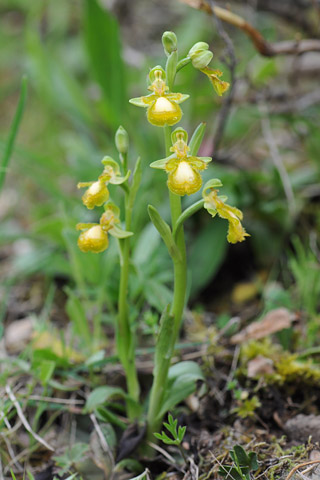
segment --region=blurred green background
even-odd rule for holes
[[[100,159],[107,154],[116,157],[114,134],[120,123],[129,131],[131,164],[140,154],[143,165],[143,185],[139,191],[133,231],[142,232],[133,238],[133,271],[137,275],[130,292],[134,318],[148,305],[160,311],[170,300],[171,265],[157,233],[148,221],[146,205],[154,204],[166,218],[170,217],[164,173],[147,168],[150,163],[164,156],[162,131],[148,124],[143,112],[128,103],[129,98],[146,94],[147,73],[154,65],[165,62],[161,41],[162,31],[174,30],[178,37],[180,56],[185,55],[196,41],[207,41],[214,52],[213,68],[224,70],[224,79],[230,80],[229,70],[225,63],[225,45],[212,18],[177,1],[100,2],[96,0],[76,1],[2,0],[0,8],[0,86],[1,112],[0,156],[4,152],[18,100],[22,75],[27,74],[28,94],[24,113],[0,202],[1,318],[5,318],[9,299],[17,285],[31,285],[34,278],[41,279],[44,299],[50,300],[53,291],[68,286],[69,317],[83,292],[90,299],[93,310],[107,320],[116,311],[118,260],[115,241],[104,255],[84,254],[77,250],[75,223],[98,220],[98,212],[88,212],[82,205],[76,182],[95,180],[101,169]],[[226,222],[216,219],[212,221],[205,211],[199,212],[187,225],[191,299],[210,307],[215,292],[229,294],[236,283],[258,278],[258,296],[267,297],[265,283],[278,282],[271,303],[305,309],[315,317],[319,304],[320,287],[318,234],[320,224],[319,105],[315,102],[296,103],[320,87],[314,71],[320,72],[319,52],[300,56],[262,57],[243,33],[232,27],[225,26],[234,46],[237,63],[234,99],[219,150],[212,149],[223,99],[216,96],[204,75],[189,66],[177,76],[176,91],[190,94],[190,100],[183,104],[182,126],[191,133],[202,120],[208,124],[202,154],[213,156],[213,161],[204,175],[204,180],[214,177],[221,178],[230,203],[243,210],[245,227],[252,237],[242,244],[229,247],[226,241]],[[256,11],[244,2],[236,2],[233,8],[254,24],[269,41],[292,39],[297,34],[308,35],[299,24],[285,20],[273,12]],[[313,25],[312,6],[306,12],[306,21]],[[113,187],[112,196],[120,201],[122,195]],[[185,207],[195,198],[184,198]],[[17,316],[9,307],[9,319]]]

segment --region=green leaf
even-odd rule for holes
[[[178,431],[178,436],[180,443],[181,443],[184,437],[186,430],[186,426],[179,426]]]
[[[235,445],[233,449],[234,454],[240,466],[249,466],[250,464],[250,460],[247,454],[243,448],[243,447],[239,445]],[[231,451],[230,454],[231,456]]]
[[[158,233],[155,229],[152,223],[148,223],[142,231],[139,236],[139,240],[137,245],[134,250],[133,257],[134,263],[138,265],[149,264],[150,261],[155,251],[158,251],[161,240]]]
[[[123,422],[112,412],[108,408],[104,407],[98,406],[96,410],[96,415],[98,419],[105,422],[109,422],[115,425],[124,431],[127,427],[127,425]]]
[[[177,247],[171,232],[171,228],[169,226],[162,218],[158,211],[152,205],[148,205],[148,212],[151,220],[161,236],[167,248],[170,255],[174,261],[180,259],[180,253]]]
[[[115,225],[109,230],[109,232],[110,234],[115,237],[121,239],[129,237],[133,235],[133,232],[126,231],[121,229],[119,226]]]
[[[150,165],[151,168],[160,169],[165,170],[165,167],[168,161],[174,155],[170,155],[172,156],[168,157],[152,162]]]
[[[219,467],[218,474],[230,480],[244,480],[245,477],[240,473],[238,471],[235,467],[224,465],[223,465]]]
[[[115,126],[120,123],[119,119],[124,112],[126,103],[125,74],[122,58],[119,29],[117,21],[106,8],[102,8],[97,0],[86,0],[85,5],[84,18],[85,40],[89,56],[92,72],[102,89],[110,114],[108,117],[111,125]]]
[[[129,104],[130,103],[136,106],[141,107],[148,107],[148,105],[147,103],[143,101],[143,97],[137,97],[129,100]]]
[[[205,379],[199,365],[194,362],[188,361],[186,362],[181,362],[171,367],[168,374],[168,382],[163,402],[158,416],[161,417],[188,396],[196,390],[196,381]]]
[[[221,181],[222,180],[214,178],[216,179],[211,179],[205,183],[204,187],[202,192],[203,196],[207,194],[207,190],[212,188],[216,188],[221,187],[223,186]]]
[[[35,367],[37,375],[40,381],[43,385],[47,384],[51,378],[54,372],[56,365],[57,364],[53,361],[45,360],[47,361],[42,361],[40,365],[36,366]]]
[[[259,467],[257,459],[257,454],[254,452],[249,452],[248,456],[250,460],[250,464],[249,464],[251,472],[252,471],[256,471]]]
[[[124,398],[126,395],[124,391],[121,388],[109,386],[101,386],[94,389],[90,394],[86,402],[85,411],[90,412],[94,410],[97,407],[104,404],[108,400],[114,397],[120,397]]]
[[[190,155],[197,155],[199,149],[201,145],[204,135],[206,127],[206,123],[200,123],[199,125],[194,132],[189,143],[190,153]]]
[[[12,123],[2,159],[0,167],[0,192],[1,192],[4,182],[9,162],[14,148],[14,144],[16,139],[23,114],[26,100],[27,92],[27,85],[28,81],[26,76],[23,76],[21,82],[20,95],[17,107]]]
[[[133,173],[132,182],[130,186],[129,199],[129,204],[130,208],[133,208],[134,203],[136,196],[137,193],[140,186],[142,175],[141,158],[139,157],[138,156]]]
[[[143,479],[149,480],[150,477],[149,476],[148,472],[149,472],[147,468],[144,472],[139,475],[135,477],[130,479],[131,480],[145,480]]]
[[[172,315],[170,315],[170,305],[167,305],[161,316],[160,321],[160,328],[158,336],[155,350],[154,363],[154,369],[153,371],[154,377],[157,377],[162,367],[164,361],[171,359],[173,351],[173,347],[168,339],[172,338],[174,327],[174,319]]]
[[[228,245],[226,240],[227,232],[227,223],[217,218],[213,221],[210,221],[200,232],[194,242],[191,249],[189,259],[189,267],[191,271],[192,285],[191,293],[192,297],[195,297],[199,291],[207,285],[217,271],[224,260]],[[200,253],[206,251],[206,256]]]
[[[168,303],[172,302],[172,291],[162,283],[155,279],[149,278],[145,285],[145,293],[146,299],[149,304],[160,312],[162,312]]]
[[[130,458],[125,458],[116,464],[113,471],[116,472],[122,472],[126,470],[127,470],[136,474],[141,474],[139,473],[143,471],[143,467],[142,465],[138,460]]]
[[[59,467],[63,468],[63,472],[58,472],[64,474],[76,463],[80,462],[83,458],[85,454],[89,451],[89,445],[85,443],[80,442],[74,444],[71,448],[67,449],[63,455],[53,457],[56,463]]]
[[[66,307],[66,311],[73,325],[74,331],[85,341],[86,345],[90,345],[92,341],[92,338],[85,310],[83,304],[75,294],[70,288],[66,288],[65,290],[68,296]]]
[[[100,350],[98,351],[93,353],[90,357],[86,359],[85,364],[87,366],[93,366],[97,363],[99,364],[104,358],[105,357],[105,353],[104,350]]]
[[[176,73],[176,71],[178,60],[178,54],[177,50],[175,50],[168,56],[166,64],[167,84],[168,84],[170,91],[172,87],[173,86]]]

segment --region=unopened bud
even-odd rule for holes
[[[213,54],[209,49],[209,45],[205,42],[197,42],[190,50],[188,54],[188,56],[192,61],[193,66],[198,69],[202,69],[206,67],[210,62],[213,56]]]
[[[128,152],[129,144],[129,139],[127,131],[121,126],[120,125],[115,135],[115,141],[116,147],[119,153],[121,154],[125,154]]]
[[[177,38],[174,32],[170,31],[167,31],[163,33],[162,38],[162,42],[166,55],[170,55],[173,51],[177,50]]]

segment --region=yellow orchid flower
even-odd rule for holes
[[[100,253],[107,249],[109,244],[108,236],[101,226],[97,224],[78,224],[76,229],[82,230],[88,228],[81,233],[78,239],[78,246],[81,251],[86,253],[87,252]]]
[[[111,202],[104,205],[105,210],[100,219],[100,223],[80,223],[76,225],[77,230],[81,230],[82,232],[78,239],[78,246],[82,252],[88,252],[99,253],[107,249],[109,244],[108,233],[115,237],[121,239],[132,235],[132,233],[121,229],[118,225],[120,222],[119,216],[120,212],[119,208]]]
[[[225,203],[228,197],[218,195],[219,190],[211,187],[216,186],[222,186],[220,180],[216,179],[214,180],[210,180],[205,186],[203,191],[204,207],[213,217],[217,214],[222,218],[228,220],[229,226],[227,238],[228,242],[233,243],[241,242],[245,240],[245,237],[250,236],[245,230],[241,223],[243,216],[242,212],[240,210]]]
[[[214,89],[219,96],[220,96],[224,93],[229,89],[230,85],[228,82],[219,79],[223,74],[224,73],[219,70],[214,70],[209,67],[206,66],[205,68],[201,68],[200,71],[204,73],[209,79]]]
[[[80,188],[88,187],[88,188],[82,197],[83,204],[89,209],[92,209],[97,206],[102,206],[109,198],[109,191],[107,187],[108,183],[115,184],[120,184],[125,182],[130,175],[130,171],[128,171],[126,176],[122,178],[119,166],[111,157],[107,156],[103,158],[102,163],[104,167],[103,173],[99,176],[98,180],[93,182],[82,182],[78,183],[77,187]]]
[[[129,102],[137,106],[147,108],[147,119],[152,125],[159,126],[163,126],[167,125],[171,126],[179,122],[182,116],[182,111],[179,104],[186,100],[190,96],[185,94],[168,92],[169,88],[166,84],[165,78],[166,76],[163,68],[159,66],[150,71],[149,77],[152,83],[147,89],[154,93],[149,95],[130,99]]]
[[[107,187],[104,181],[98,180],[94,182],[80,182],[77,186],[78,188],[89,187],[86,191],[82,197],[82,202],[88,209],[92,209],[96,206],[100,206],[104,204],[108,200],[109,196],[109,192]]]
[[[211,157],[198,157],[189,155],[189,148],[187,144],[187,132],[181,128],[177,128],[172,135],[173,146],[169,149],[174,153],[172,155],[164,159],[154,162],[150,165],[152,168],[163,169],[168,173],[168,179],[167,183],[169,190],[176,194],[181,196],[188,195],[195,193],[202,187],[202,179],[199,172],[207,168],[207,164],[211,161]]]

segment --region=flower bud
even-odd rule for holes
[[[188,56],[192,61],[193,66],[198,69],[202,69],[206,67],[210,62],[213,56],[213,53],[209,50],[209,46],[207,43],[203,42],[198,42],[191,48],[188,54]]]
[[[129,139],[127,131],[121,126],[120,125],[115,135],[115,141],[116,147],[119,153],[121,154],[125,154],[128,152],[129,144]]]
[[[166,55],[170,55],[172,52],[177,50],[177,38],[174,32],[170,31],[167,31],[163,33],[162,38],[162,42]]]

